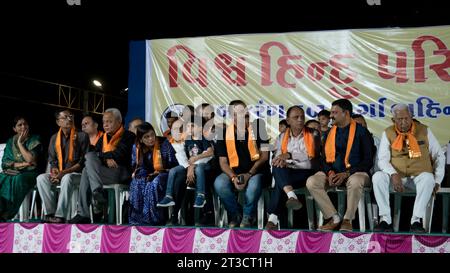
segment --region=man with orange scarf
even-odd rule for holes
[[[48,162],[50,166],[50,173],[46,173],[42,174],[37,177],[37,187],[42,200],[46,216],[45,221],[56,223],[63,223],[72,216],[68,209],[73,190],[79,185],[82,171],[85,161],[85,155],[89,149],[89,138],[85,132],[78,132],[74,126],[74,118],[72,113],[68,110],[55,112],[56,123],[60,128],[58,132],[51,137],[48,151],[49,155]],[[60,185],[60,191],[59,198],[57,192],[57,185]]]
[[[103,132],[99,130],[98,129],[98,124],[94,119],[93,117],[89,115],[85,115],[82,120],[81,127],[82,127],[82,131],[86,133],[89,137],[90,141],[90,149],[94,150],[97,143],[101,138],[103,136]]]
[[[249,227],[253,225],[255,218],[257,203],[262,191],[263,183],[270,179],[270,167],[268,164],[268,159],[269,147],[267,133],[261,123],[254,123],[250,125],[249,118],[249,114],[245,103],[239,100],[235,100],[230,103],[229,110],[229,114],[231,118],[231,124],[227,127],[225,135],[225,140],[218,140],[216,146],[217,150],[216,153],[219,158],[219,163],[223,173],[218,176],[214,183],[214,189],[224,204],[230,219],[229,226],[232,228],[240,224],[241,227]],[[236,197],[235,191],[245,191],[245,202],[242,215],[241,210]]]
[[[288,124],[286,131],[279,136],[276,143],[276,151],[275,156],[272,162],[273,167],[272,172],[275,179],[275,187],[271,194],[271,202],[268,210],[269,218],[265,229],[279,229],[279,224],[278,217],[286,207],[296,210],[300,209],[302,205],[294,192],[294,188],[304,187],[306,183],[307,178],[312,175],[319,169],[321,141],[319,131],[309,128],[305,126],[305,114],[303,109],[298,106],[293,106],[288,109],[286,116],[286,120]]]
[[[370,133],[364,127],[352,120],[352,105],[350,101],[346,99],[339,99],[332,103],[330,118],[333,120],[333,126],[329,131],[325,139],[323,164],[322,169],[323,170],[308,178],[306,186],[311,194],[318,204],[325,218],[328,219],[325,225],[319,227],[319,230],[326,231],[331,231],[340,228],[341,231],[352,231],[352,221],[354,218],[358,203],[362,195],[364,186],[369,184],[369,174],[373,164],[374,151]],[[331,187],[337,187],[344,186],[347,188],[347,209],[342,221],[342,216],[338,214],[329,197],[326,190]]]
[[[442,181],[444,176],[445,157],[434,135],[428,127],[413,120],[408,106],[404,104],[398,104],[392,108],[393,120],[394,125],[386,128],[382,135],[378,153],[378,165],[381,171],[376,172],[372,178],[375,197],[379,208],[380,223],[374,230],[383,232],[392,231],[392,224],[390,207],[389,202],[389,194],[390,190],[394,190],[398,192],[402,192],[406,190],[415,190],[417,193],[412,214],[410,231],[422,233],[425,231],[420,222],[425,215],[426,208],[427,204],[431,197],[433,192],[439,190]]]
[[[77,215],[68,222],[79,224],[90,223],[89,212],[89,207],[91,203],[91,195],[94,202],[94,214],[98,214],[103,211],[103,207],[106,203],[105,194],[103,190],[103,185],[123,183],[128,183],[131,176],[131,157],[132,147],[135,140],[135,136],[132,132],[125,130],[122,124],[122,116],[119,110],[115,108],[108,108],[103,115],[103,126],[105,132],[96,145],[95,152],[90,152],[86,154],[86,166],[83,170],[81,178],[79,200]]]

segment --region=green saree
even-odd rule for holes
[[[30,166],[23,168],[15,168],[14,163],[26,162],[25,161],[17,145],[17,135],[16,135],[7,141],[2,160],[2,167],[3,171],[0,175],[0,218],[7,219],[13,218],[17,213],[23,201],[28,193],[35,187],[38,171],[35,166]],[[31,135],[25,142],[26,149],[32,153],[35,157],[39,157],[42,152],[42,147],[39,136]],[[8,170],[9,170],[18,174],[7,174]]]

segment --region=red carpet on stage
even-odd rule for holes
[[[174,228],[137,226],[86,225],[19,223],[0,223],[0,253],[450,253],[450,235],[383,234],[379,233],[330,233],[307,231],[289,230],[273,231],[246,229],[199,228],[180,227]]]

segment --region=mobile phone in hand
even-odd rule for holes
[[[245,183],[244,180],[245,179],[243,175],[239,175],[238,177],[238,181],[237,184],[241,185]]]

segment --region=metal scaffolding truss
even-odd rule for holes
[[[88,111],[94,113],[98,114],[102,114],[104,112],[105,108],[105,96],[104,94],[96,93],[88,91],[85,91],[85,95],[87,98],[87,104],[88,102],[87,109]]]
[[[73,88],[69,86],[59,85],[58,86],[58,106],[66,108],[80,110],[81,108],[81,90],[79,89]]]
[[[98,114],[102,114],[105,109],[105,94],[81,89],[63,85],[59,85],[58,92],[58,106],[71,109],[80,110],[86,112]]]
[[[0,76],[1,82],[7,83],[9,92],[1,92],[0,97],[16,100],[28,101],[28,102],[81,111],[85,113],[101,114],[104,112],[106,100],[108,99],[109,103],[121,103],[127,101],[123,98],[118,96],[108,95],[102,93],[61,84],[35,79],[19,76],[15,76],[2,73]]]

